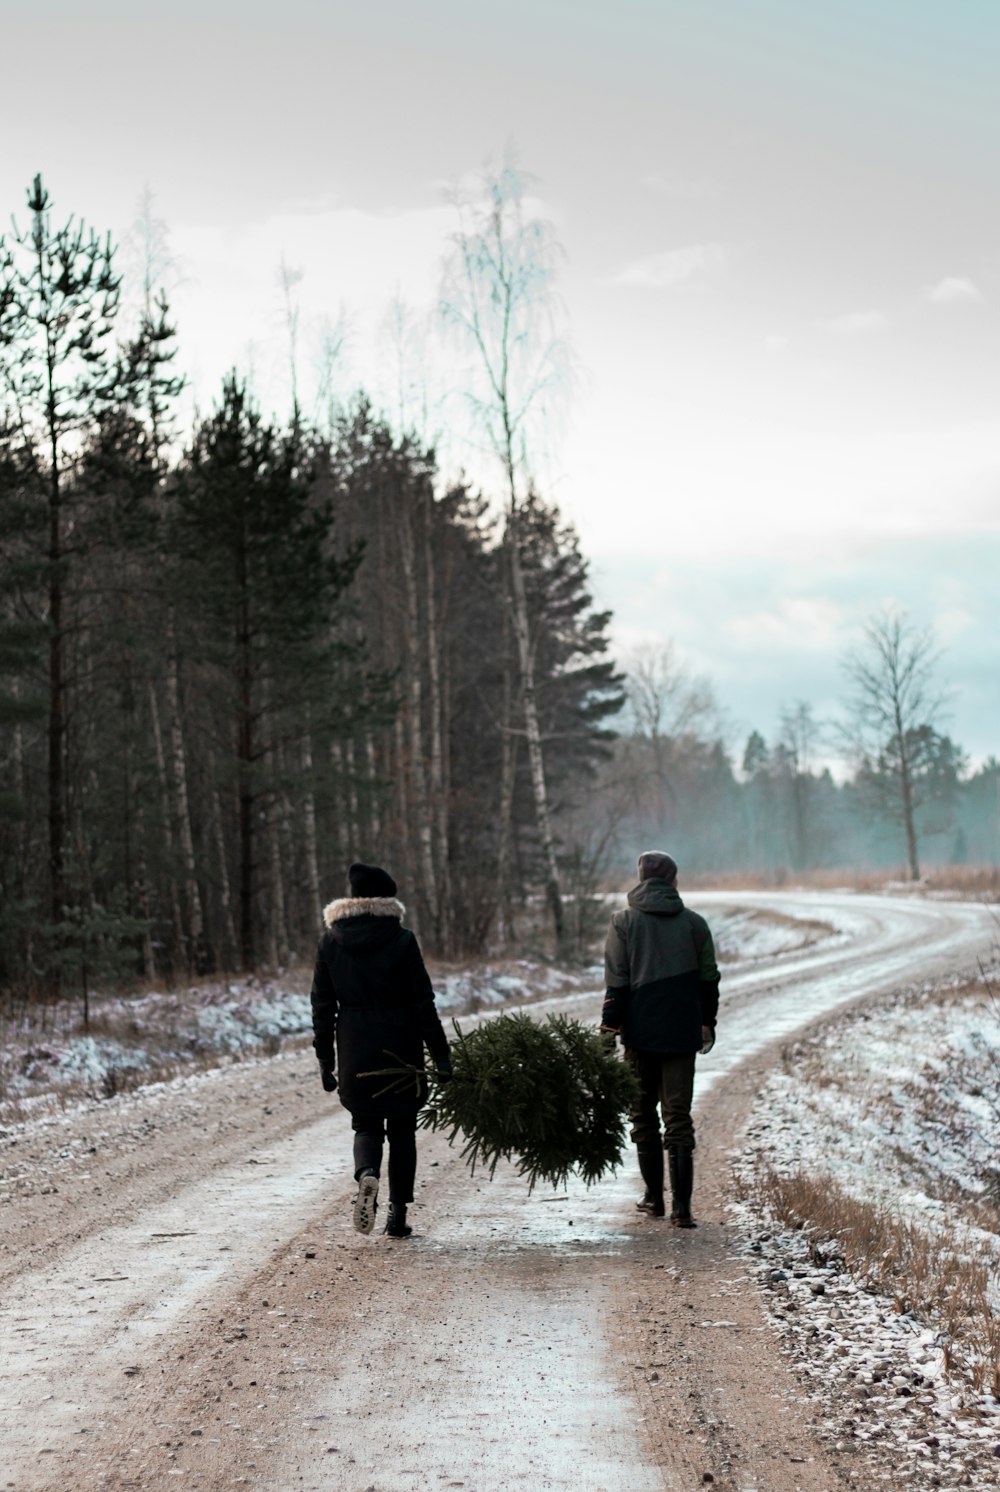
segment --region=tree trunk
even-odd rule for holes
[[[287,965],[289,940],[284,860],[282,850],[283,802],[279,787],[282,774],[281,752],[279,747],[273,747],[270,753],[271,781],[271,793],[267,816],[269,862],[270,866],[270,908],[271,912],[269,933],[271,966],[275,967]]]
[[[330,740],[330,760],[338,795],[337,807],[335,811],[334,826],[337,848],[337,857],[341,863],[343,872],[346,873],[348,858],[351,852],[350,826],[347,822],[347,793],[345,752],[342,743],[337,740]]]
[[[145,828],[143,814],[139,808],[136,817],[137,831],[140,847],[138,851],[136,893],[136,907],[139,917],[144,923],[141,939],[141,950],[143,965],[143,976],[147,979],[155,979],[156,973],[155,952],[150,924],[147,863],[144,845],[145,837]]]
[[[425,769],[422,718],[423,711],[419,605],[418,601],[412,514],[404,499],[400,516],[400,554],[403,571],[407,610],[406,643],[407,669],[407,724],[409,733],[410,769],[414,800],[411,809],[418,848],[422,899],[431,925],[428,931],[435,948],[439,948],[440,934],[439,902],[433,851],[432,806]]]
[[[254,922],[254,827],[253,819],[255,802],[244,777],[239,790],[240,897],[240,961],[243,972],[253,972],[256,961],[256,944]]]
[[[509,640],[505,625],[503,647],[503,689],[500,738],[501,758],[499,809],[499,832],[497,862],[497,936],[502,947],[507,947],[513,936],[510,872],[511,862],[511,832],[514,789],[516,778],[516,737],[513,730],[512,715],[512,699],[513,693],[511,673],[512,662],[508,645]]]
[[[543,749],[537,707],[533,657],[530,640],[529,615],[521,558],[517,519],[512,503],[507,527],[511,572],[512,618],[520,665],[522,705],[536,818],[546,875],[546,893],[552,915],[557,951],[562,951],[565,941],[565,923],[559,873],[546,786]]]
[[[181,947],[184,940],[184,929],[178,889],[173,870],[174,859],[173,812],[157,696],[154,683],[150,680],[148,690],[154,749],[160,781],[163,810],[163,833],[168,862],[168,897],[170,906],[174,949]]]
[[[909,764],[901,742],[900,779],[901,795],[906,839],[909,874],[911,882],[918,882],[920,878],[920,871],[914,813],[912,785],[910,778]]]
[[[240,585],[242,594],[237,641],[237,690],[236,751],[238,775],[240,870],[240,943],[241,966],[245,972],[252,972],[256,964],[255,909],[255,816],[257,805],[256,785],[254,781],[255,761],[255,739],[253,705],[253,675],[245,557],[241,557]]]
[[[346,775],[345,790],[345,805],[346,809],[345,820],[347,839],[347,853],[353,861],[359,854],[360,825],[354,741],[348,740],[344,747],[344,762]]]
[[[301,945],[300,934],[304,926],[302,915],[301,877],[299,871],[298,839],[292,804],[287,792],[281,791],[279,799],[279,845],[283,870],[285,913],[283,925],[284,945],[283,963],[287,964],[295,949]],[[315,926],[314,919],[309,920],[309,934],[313,933]],[[279,750],[279,762],[283,765],[283,752]]]
[[[236,930],[233,918],[231,885],[230,881],[219,791],[216,786],[211,793],[212,821],[211,825],[217,855],[221,909],[225,943],[225,954],[221,961],[224,968],[232,969],[237,946]]]
[[[29,871],[33,860],[31,838],[31,815],[27,812],[22,815],[16,831],[17,847],[16,892],[18,899],[26,899]],[[23,804],[27,802],[24,737],[23,726],[16,722],[13,733],[13,752],[15,791],[18,801]],[[24,963],[30,967],[33,955],[35,933],[32,919],[25,930]]]
[[[793,782],[796,850],[796,868],[801,871],[809,867],[808,801],[809,783],[807,774],[799,771],[796,766]]]
[[[445,958],[453,955],[453,937],[449,853],[449,795],[445,780],[446,752],[444,741],[444,713],[441,674],[441,653],[437,615],[436,572],[433,557],[433,499],[429,481],[422,492],[423,522],[423,560],[429,690],[430,770],[434,840],[433,852],[436,865],[436,897],[438,912],[438,950]]]
[[[202,966],[204,961],[204,917],[194,849],[187,780],[187,773],[180,703],[179,669],[172,617],[168,623],[168,650],[166,682],[171,749],[171,764],[177,813],[177,822],[184,873],[185,897],[188,913],[188,961],[189,971]]]
[[[278,794],[272,793],[267,818],[270,891],[270,914],[268,926],[268,962],[273,969],[283,966],[287,960],[286,907],[280,836],[280,804]]]
[[[383,828],[379,800],[378,775],[375,740],[371,732],[367,731],[365,737],[365,748],[369,801],[369,820],[372,843],[379,845],[383,842]]]
[[[309,923],[310,927],[320,916],[321,894],[318,856],[311,726],[311,711],[307,704],[304,731],[301,746],[301,760],[304,779],[303,822],[303,832],[306,878],[309,900]]]
[[[409,851],[411,841],[408,831],[410,820],[410,808],[407,755],[402,711],[396,713],[393,729],[393,740],[396,768],[393,775],[397,810],[402,828],[400,843],[403,854],[403,862],[401,867],[403,884],[410,885],[413,872]],[[410,922],[419,937],[423,934],[419,905],[414,903],[411,908]]]
[[[58,442],[54,421],[54,402],[50,392],[51,471],[49,489],[48,597],[49,645],[48,790],[49,869],[50,873],[50,911],[52,922],[58,925],[63,920],[66,897],[64,856],[65,824],[63,760],[65,730],[63,660],[63,601],[61,531],[61,502]],[[57,990],[61,977],[56,969],[54,982]]]
[[[64,746],[65,724],[64,672],[62,514],[58,412],[55,382],[56,348],[53,340],[59,330],[45,319],[46,365],[45,410],[50,462],[48,501],[49,534],[48,538],[49,706],[47,735],[48,757],[48,823],[51,920],[56,926],[63,921],[66,898],[64,850],[66,828],[64,790]],[[39,290],[46,296],[47,277],[43,249],[43,221],[39,212],[36,224],[36,239]],[[61,978],[57,964],[53,979],[54,990],[58,994]]]
[[[894,662],[892,675],[893,707],[898,746],[899,762],[900,794],[906,841],[909,875],[912,882],[920,881],[920,873],[914,813],[913,790],[902,709],[901,688]]]
[[[137,916],[145,925],[141,934],[141,953],[143,978],[152,978],[156,970],[148,914],[148,894],[144,823],[141,796],[134,790],[133,743],[136,736],[136,713],[130,664],[126,657],[125,700],[122,723],[123,833],[123,865],[127,910],[130,917]]]

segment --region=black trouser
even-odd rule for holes
[[[631,1113],[631,1138],[638,1148],[659,1146],[661,1133],[658,1104],[663,1116],[662,1142],[665,1148],[676,1145],[694,1149],[695,1137],[691,1114],[696,1054],[666,1054],[628,1049],[625,1056],[640,1083],[641,1099]]]
[[[412,1202],[416,1165],[416,1113],[386,1119],[378,1115],[353,1113],[355,1180],[364,1169],[371,1169],[380,1175],[384,1140],[388,1137],[389,1151],[388,1172],[390,1201],[405,1205]]]

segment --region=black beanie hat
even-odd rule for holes
[[[640,881],[652,879],[659,879],[671,882],[676,879],[678,868],[672,856],[664,852],[651,851],[640,854],[638,858],[638,873]]]
[[[393,878],[383,868],[355,862],[349,867],[348,878],[352,896],[360,898],[385,897],[392,897],[396,895],[397,885]]]

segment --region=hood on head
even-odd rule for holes
[[[331,902],[324,910],[324,920],[335,942],[354,956],[363,957],[373,954],[400,936],[400,921],[405,912],[404,905],[394,897],[348,897]]]
[[[327,928],[333,928],[334,924],[357,916],[369,916],[401,919],[405,914],[405,907],[396,897],[381,896],[377,897],[351,897],[335,899],[324,908],[323,919]]]
[[[684,905],[676,886],[659,879],[649,879],[641,882],[629,891],[627,899],[630,907],[643,912],[664,916],[677,916]]]

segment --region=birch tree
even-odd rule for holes
[[[518,668],[518,692],[548,899],[557,946],[565,943],[566,925],[537,699],[534,648],[524,576],[522,514],[530,490],[533,443],[541,417],[565,377],[565,345],[555,331],[554,275],[560,251],[550,225],[528,214],[524,200],[525,179],[511,164],[482,173],[475,196],[455,199],[460,221],[446,265],[441,307],[444,321],[471,352],[474,378],[467,394],[477,426],[502,470],[505,490],[505,542],[507,551],[510,615]],[[502,888],[507,870],[501,859],[499,877]],[[501,848],[508,842],[501,825]]]

